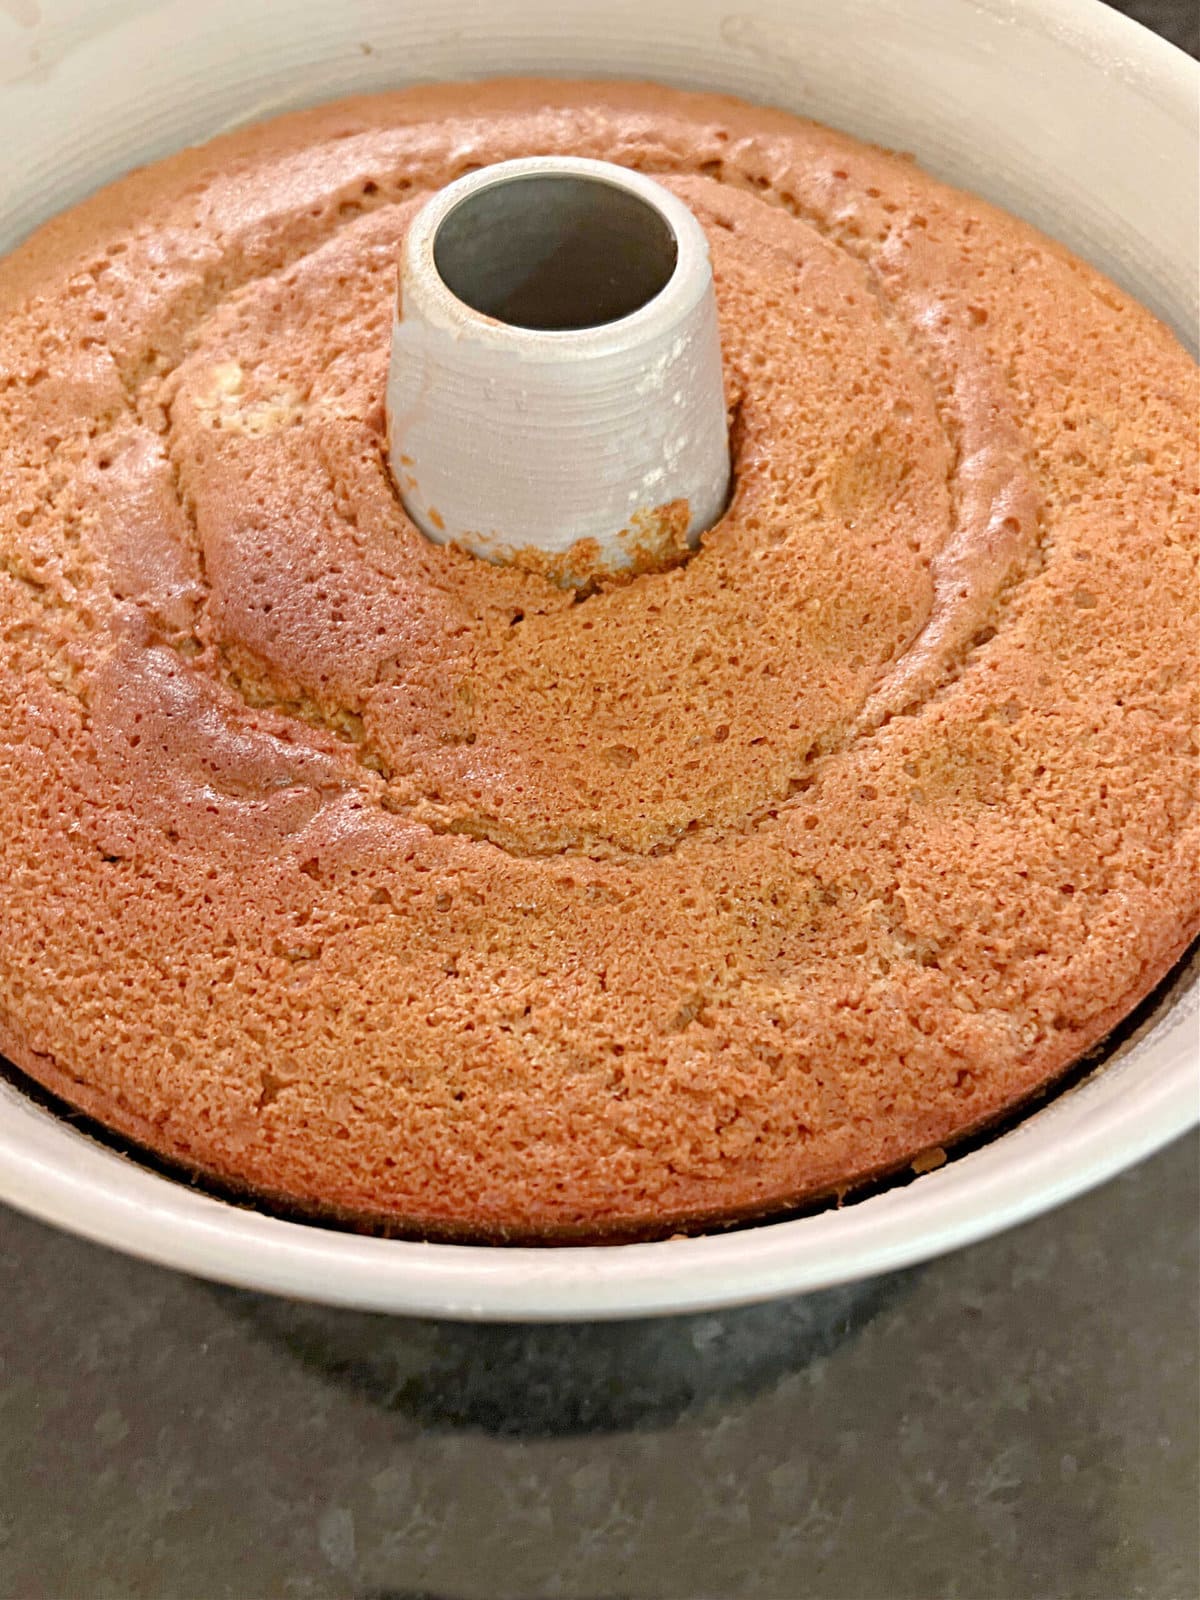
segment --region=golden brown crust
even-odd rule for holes
[[[157,1152],[224,1181],[338,1215],[454,1236],[594,1237],[758,1214],[897,1168],[1032,1096],[1099,1039],[1155,984],[1197,931],[1195,369],[1165,328],[1063,249],[897,158],[780,114],[646,86],[506,82],[353,100],[235,134],[129,178],[51,224],[0,266],[0,796],[0,1046],[46,1086]],[[383,466],[382,380],[397,244],[420,195],[476,162],[557,149],[622,160],[675,186],[708,228],[717,275],[736,460],[731,510],[687,563],[585,595],[424,542],[406,520]]]

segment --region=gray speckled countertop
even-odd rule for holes
[[[1193,1600],[1200,1595],[1198,1301],[1200,1275],[1200,1165],[1191,1139],[1056,1214],[916,1271],[845,1290],[722,1314],[600,1327],[485,1328],[338,1313],[214,1287],[108,1253],[0,1209],[0,1600],[268,1600],[296,1596],[329,1600],[750,1598],[754,1600]],[[1191,0],[1131,0],[1124,8],[1196,53],[1200,11]]]
[[[1192,1600],[1200,1588],[1196,1509],[1198,1395],[1196,1336],[1200,1179],[1191,1139],[1058,1213],[910,1274],[776,1305],[654,1323],[517,1329],[399,1321],[298,1306],[203,1284],[108,1253],[6,1213],[0,1231],[0,1593],[7,1599],[251,1600],[255,1597],[647,1600],[651,1597],[752,1597],[756,1600],[1019,1600]]]

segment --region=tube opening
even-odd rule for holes
[[[467,196],[442,221],[433,243],[433,263],[447,289],[472,310],[512,327],[545,331],[580,331],[608,324],[636,312],[662,292],[674,273],[678,254],[676,237],[665,217],[649,202],[617,185],[590,175],[528,174],[502,179]]]

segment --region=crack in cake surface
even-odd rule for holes
[[[795,750],[794,770],[783,773],[767,785],[761,800],[736,814],[723,816],[688,816],[639,842],[605,837],[604,833],[568,825],[558,836],[524,839],[520,828],[478,806],[448,810],[435,789],[394,786],[388,800],[394,806],[408,805],[431,826],[489,839],[507,849],[541,855],[574,850],[636,849],[660,851],[699,827],[722,829],[745,825],[756,814],[764,815],[788,803],[790,793],[806,782],[814,750],[830,742],[818,729],[812,742]],[[345,735],[348,718],[357,724],[353,738],[369,765],[389,777],[398,764],[364,734],[363,719],[371,693],[381,685],[379,672],[362,682],[362,695],[352,704],[340,703],[334,696],[314,694],[311,683],[299,694],[294,684],[277,691],[280,702],[286,705],[307,704],[309,721],[321,717]],[[239,366],[231,378],[232,358],[208,366],[206,376],[217,391],[192,396],[197,409],[205,418],[221,413],[217,431],[254,434],[277,431],[259,423],[270,402],[252,401],[254,426],[246,429],[240,422],[238,401],[244,379]],[[239,640],[240,666],[233,681],[245,684],[249,675],[257,678],[252,697],[256,705],[268,702],[272,680],[271,664]],[[158,391],[167,397],[161,406],[169,434],[178,397],[174,369],[161,378]],[[286,424],[303,423],[313,402],[293,386],[288,396]],[[610,745],[613,751],[628,751],[630,765],[637,760],[637,752],[615,727]],[[353,523],[353,507],[338,505],[339,515]],[[288,272],[294,274],[311,252],[289,264]],[[207,324],[220,316],[221,307],[209,307]],[[475,744],[469,732],[462,739],[452,738],[450,743]],[[336,496],[338,486],[330,475],[325,486]],[[172,457],[177,480],[181,471],[173,448]],[[196,361],[195,350],[180,366]],[[386,475],[380,470],[377,483],[387,483]],[[376,442],[368,447],[377,453]]]

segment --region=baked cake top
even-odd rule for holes
[[[135,174],[45,227],[0,267],[0,1046],[38,1080],[161,1154],[254,1192],[417,1231],[488,1237],[599,1236],[757,1214],[903,1164],[1027,1098],[1092,1045],[1158,980],[1196,931],[1197,373],[1174,336],[1103,277],[1020,222],[932,180],[908,160],[779,113],[650,86],[504,81],[356,99],[241,131]],[[399,241],[423,197],[471,167],[534,152],[591,155],[654,173],[695,210],[712,243],[736,478],[729,511],[686,565],[581,594],[425,541],[405,515],[387,471],[382,404]]]

